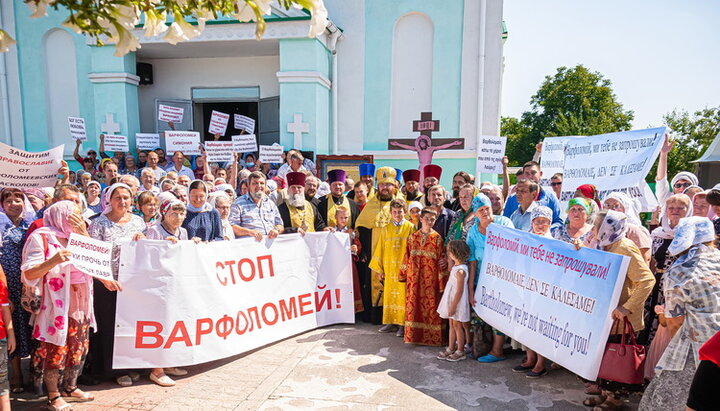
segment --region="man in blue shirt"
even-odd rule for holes
[[[543,205],[548,207],[552,210],[553,214],[552,224],[562,223],[562,219],[560,216],[560,204],[554,193],[548,192],[541,187],[540,187],[537,198],[534,201],[539,205]],[[529,179],[539,185],[540,180],[542,176],[542,172],[538,163],[534,161],[528,161],[523,166],[523,178]],[[515,194],[514,194],[507,199],[503,213],[504,216],[509,218],[517,209],[519,204]]]

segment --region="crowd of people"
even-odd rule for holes
[[[720,376],[720,258],[715,242],[720,229],[720,186],[703,190],[694,174],[683,171],[667,182],[666,170],[672,142],[664,143],[657,170],[656,194],[662,207],[648,219],[641,218],[638,201],[619,191],[600,198],[593,184],[578,186],[566,209],[561,208],[562,174],[551,175],[549,189],[540,185],[543,174],[537,158],[522,165],[512,186],[506,158],[501,184],[477,181],[465,171],[455,172],[449,191],[439,183],[444,170],[432,163],[417,171],[360,164],[356,182],[343,170],[329,170],[322,182],[313,163],[298,150],[288,150],[282,164],[260,163],[253,153],[237,155],[227,164],[210,163],[205,154],[190,158],[177,151],[168,159],[163,149],[106,155],[102,146],[80,157],[78,141],[74,156],[82,168],[72,172],[64,162],[56,187],[44,189],[4,188],[0,194],[1,276],[0,358],[10,360],[0,365],[0,391],[3,407],[9,407],[9,393],[24,392],[26,380],[39,393],[45,388],[51,408],[67,410],[71,401],[93,401],[93,395],[78,388],[78,383],[91,386],[109,378],[126,387],[138,381],[143,372],[112,369],[116,300],[122,284],[117,281],[121,241],[144,239],[205,242],[251,237],[258,241],[291,233],[326,231],[344,232],[350,234],[356,319],[379,325],[379,333],[391,333],[409,344],[443,347],[436,358],[453,362],[474,358],[483,363],[506,361],[508,350],[524,350],[523,362],[507,365],[526,378],[542,378],[561,367],[482,321],[472,308],[484,256],[488,226],[493,223],[570,243],[629,257],[630,262],[608,342],[620,341],[627,319],[638,342],[646,347],[645,384],[630,385],[608,380],[583,381],[588,397],[583,404],[598,410],[619,409],[628,393],[644,391],[640,409],[653,410],[685,408],[703,410],[720,408],[717,388]],[[71,232],[112,243],[112,269],[116,280],[97,280],[73,267],[67,245]],[[180,368],[158,368],[144,371],[158,385],[171,386],[188,371]],[[25,374],[20,359],[31,357]]]

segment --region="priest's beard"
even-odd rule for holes
[[[302,194],[294,194],[290,196],[288,200],[291,205],[296,208],[300,208],[304,207],[305,203],[305,196]]]
[[[406,195],[408,198],[412,198],[414,199],[418,197],[418,192],[416,191],[412,192],[410,191],[406,191]]]
[[[455,199],[457,199],[459,195],[459,190],[453,190],[452,193],[452,197]]]
[[[394,192],[386,189],[387,190],[383,190],[378,193],[378,199],[383,202],[387,201],[391,201],[394,197]]]

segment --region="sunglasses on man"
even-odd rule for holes
[[[555,187],[556,186],[561,186],[562,184],[562,182],[551,182],[551,186]]]
[[[97,153],[93,151],[89,151],[88,154],[89,156],[96,155],[97,155]]]

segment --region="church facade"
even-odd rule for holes
[[[239,23],[231,19],[208,22],[202,35],[174,46],[159,38],[143,38],[141,26],[136,29],[142,48],[123,57],[114,57],[114,46],[96,47],[93,40],[73,33],[60,25],[66,13],[50,10],[47,17],[30,20],[28,7],[20,0],[1,0],[2,27],[19,42],[0,61],[2,142],[34,152],[63,144],[69,160],[74,146],[68,130],[67,116],[85,118],[88,137],[82,149],[97,148],[101,131],[113,131],[129,137],[132,148],[135,134],[165,131],[168,125],[157,120],[159,103],[183,107],[186,114],[176,129],[197,130],[207,139],[211,111],[242,114],[257,120],[256,133],[259,144],[279,144],[321,154],[374,155],[375,163],[404,169],[418,167],[417,154],[391,142],[411,142],[421,134],[430,134],[433,146],[459,141],[446,149],[435,151],[433,162],[444,167],[443,183],[448,184],[454,172],[463,170],[474,173],[478,136],[499,134],[504,32],[501,0],[393,0],[325,0],[331,24],[319,38],[307,38],[310,17],[304,10],[273,8],[263,40],[254,40],[254,23]],[[421,133],[416,120],[430,120],[431,128]],[[236,134],[230,125],[226,135]]]

